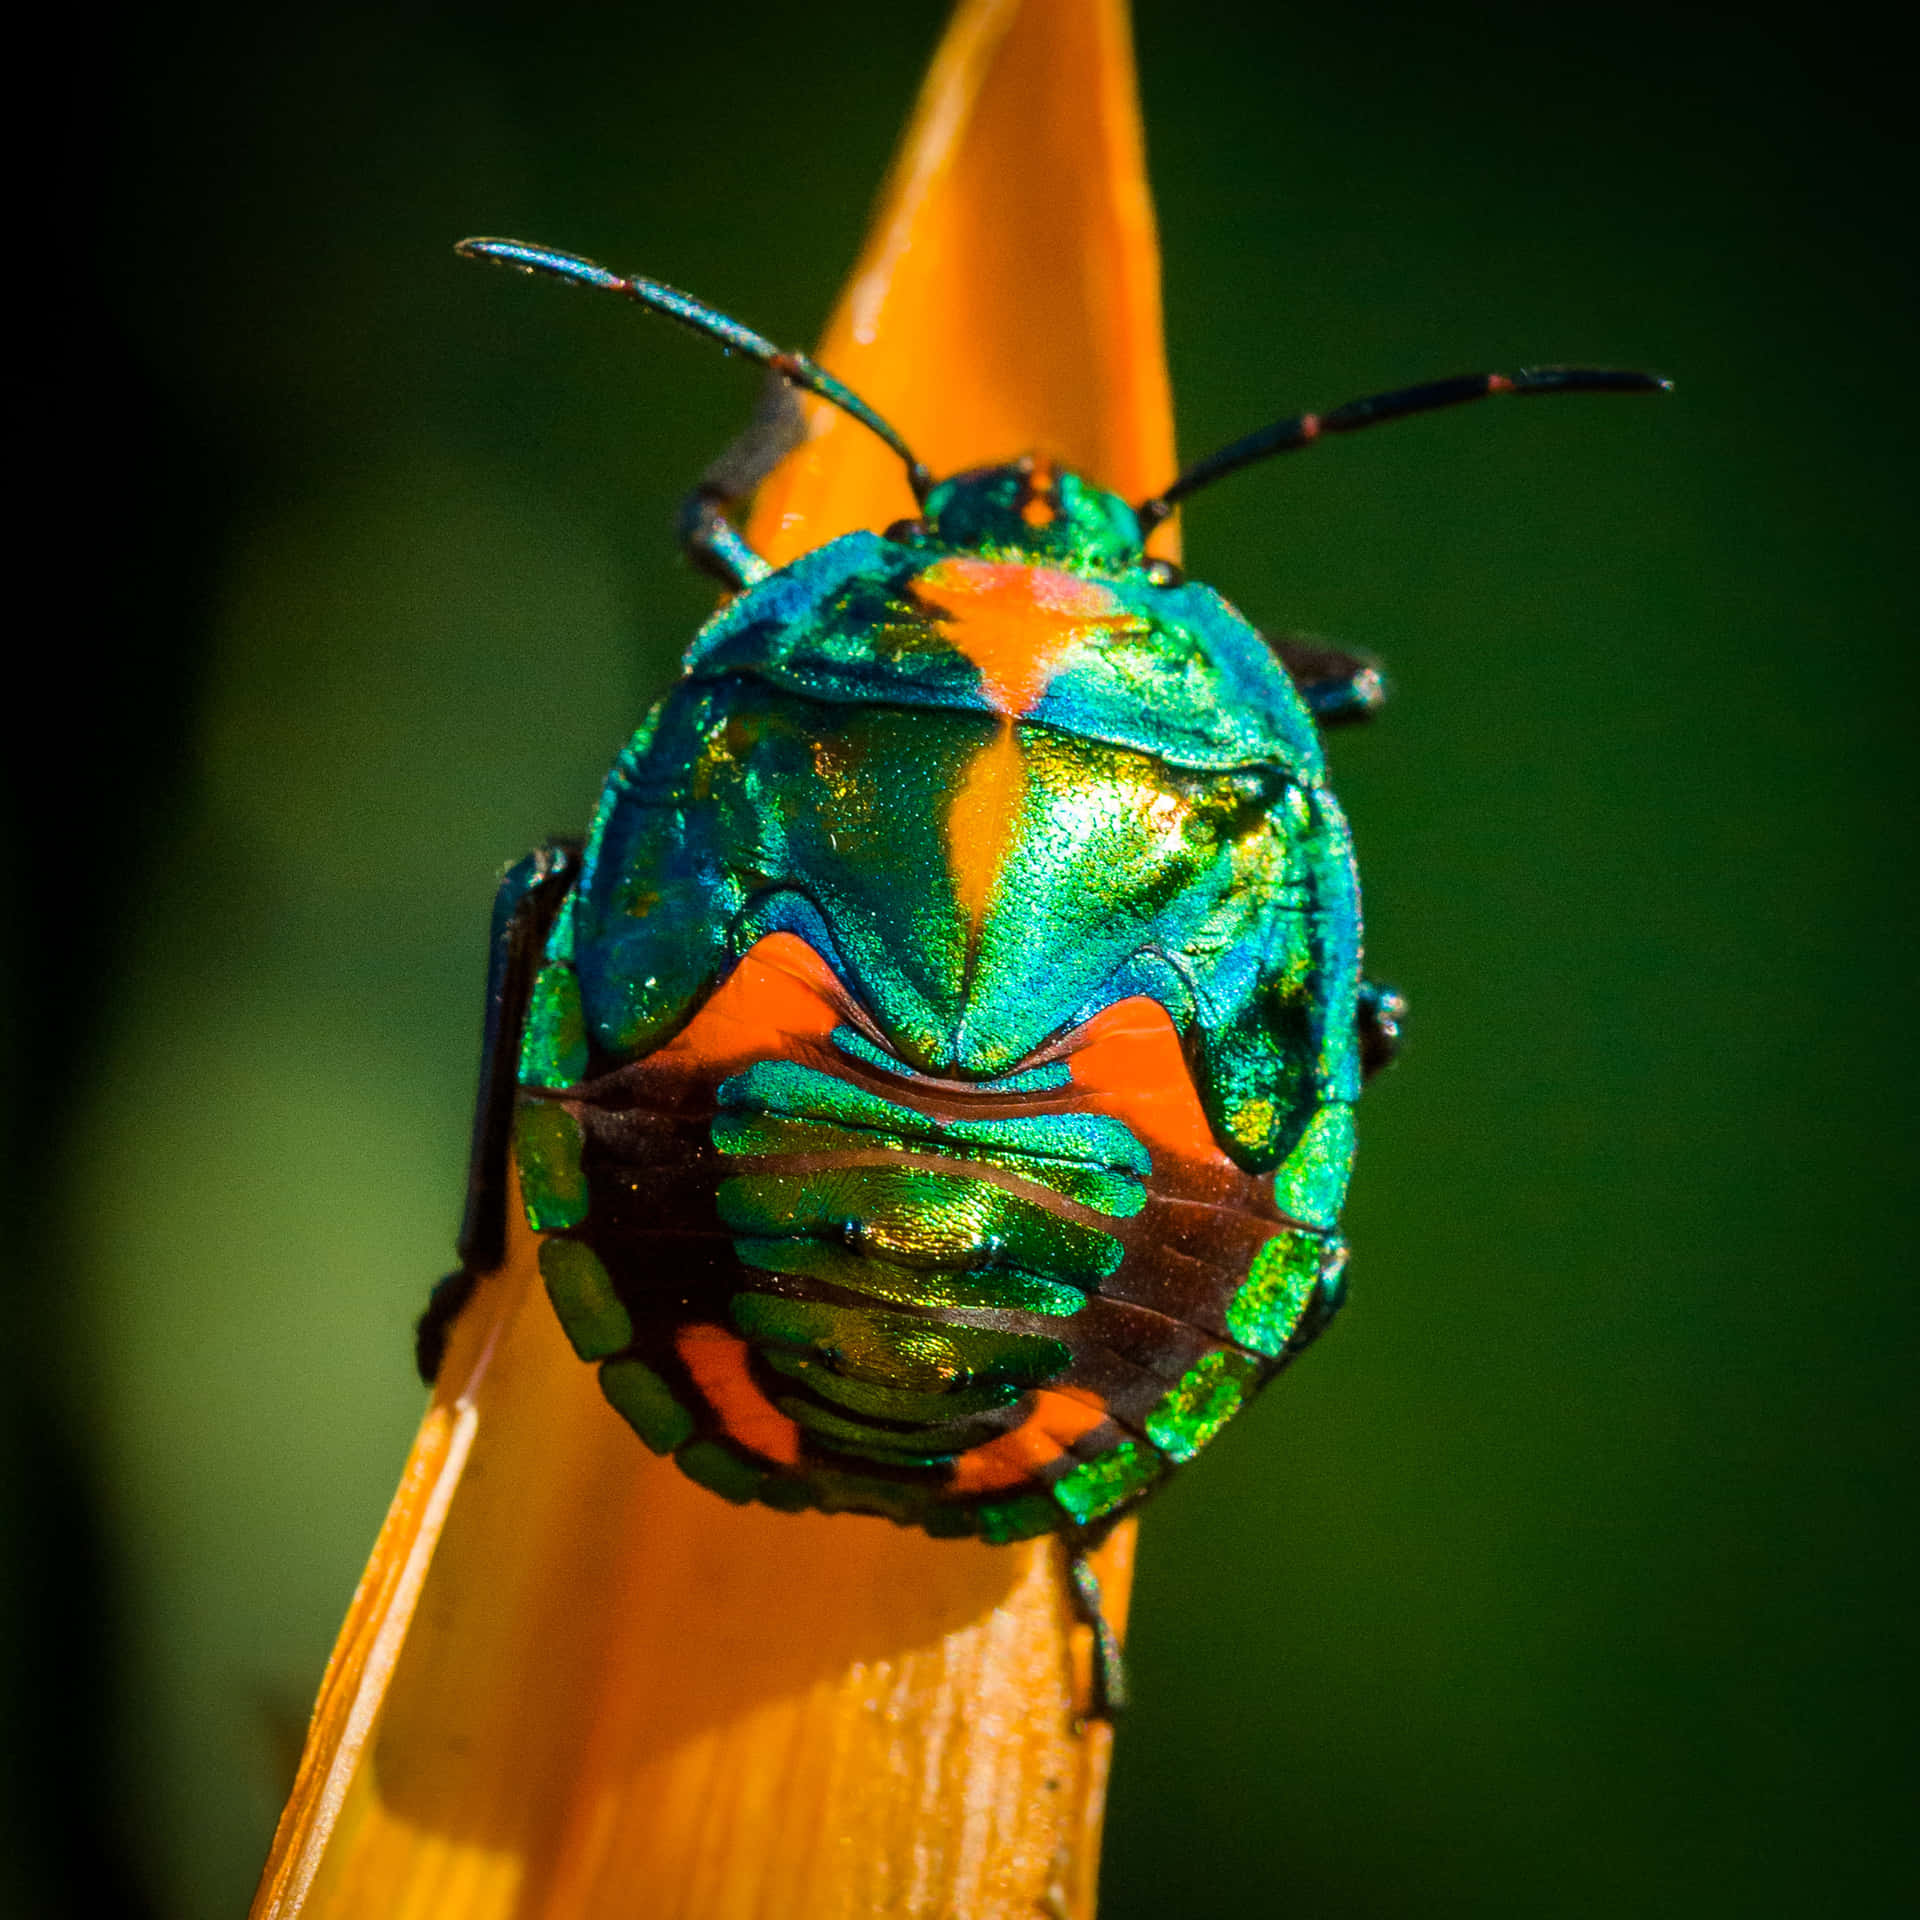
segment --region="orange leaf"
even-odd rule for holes
[[[938,1542],[867,1517],[786,1516],[729,1506],[646,1453],[607,1405],[548,1310],[515,1196],[513,1246],[458,1322],[437,1391],[324,1679],[302,1765],[266,1869],[254,1914],[455,1920],[648,1916],[1091,1915],[1110,1732],[1074,1720],[1086,1688],[1086,1631],[1069,1623],[1059,1542]],[[823,361],[893,419],[936,472],[1040,451],[1138,499],[1175,471],[1151,226],[1126,15],[1118,0],[964,0],[934,62],[865,253],[820,351]],[[777,562],[854,526],[882,526],[914,509],[896,460],[851,421],[810,406],[811,438],[764,487],[749,533]],[[1134,1536],[1129,1524],[1101,1552],[1110,1612],[1123,1624]]]
[[[1155,494],[1177,471],[1161,316],[1158,248],[1138,110],[1129,19],[1119,0],[971,0],[960,6],[935,58],[864,250],[822,341],[817,358],[892,422],[937,476],[1034,452],[1132,500]],[[809,443],[764,485],[748,529],[751,543],[778,564],[855,527],[878,529],[916,510],[898,461],[862,427],[819,402],[808,401]],[[1152,549],[1177,558],[1175,536],[1165,527]]]

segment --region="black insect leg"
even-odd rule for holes
[[[1404,995],[1380,982],[1363,978],[1359,991],[1357,1013],[1362,1072],[1365,1078],[1370,1078],[1394,1061],[1400,1049],[1409,1005]]]
[[[437,1283],[416,1325],[415,1360],[422,1378],[431,1386],[439,1371],[451,1327],[472,1294],[479,1277],[500,1267],[506,1249],[507,1155],[510,1141],[521,1034],[526,1006],[549,928],[577,875],[581,848],[576,841],[556,841],[517,862],[502,879],[493,908],[483,1047],[470,1154],[466,1204],[458,1244],[459,1266]]]
[[[1378,663],[1367,655],[1337,647],[1307,635],[1285,635],[1268,641],[1296,686],[1318,725],[1323,729],[1368,720],[1384,705],[1388,687]]]
[[[1388,687],[1378,664],[1370,656],[1303,635],[1265,636],[1321,729],[1369,720],[1385,702]],[[1393,1062],[1399,1050],[1408,1005],[1403,995],[1378,981],[1361,980],[1356,1014],[1363,1076],[1368,1079]]]
[[[1101,1586],[1089,1560],[1092,1544],[1068,1545],[1067,1569],[1069,1597],[1075,1616],[1092,1631],[1091,1698],[1085,1720],[1113,1720],[1127,1705],[1128,1693],[1124,1658],[1120,1643],[1104,1613]]]
[[[708,468],[694,491],[681,504],[678,536],[690,563],[737,591],[771,573],[770,564],[751,548],[730,519],[728,510],[751,495],[778,463],[804,439],[804,417],[791,385],[777,374],[769,374],[748,427]]]

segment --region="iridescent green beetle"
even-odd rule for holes
[[[644,1443],[729,1501],[880,1514],[935,1534],[1007,1542],[1055,1531],[1080,1550],[1197,1453],[1338,1307],[1346,1255],[1337,1233],[1362,1076],[1392,1056],[1402,1003],[1362,978],[1359,900],[1346,824],[1328,786],[1318,730],[1372,713],[1383,693],[1372,663],[1326,647],[1266,640],[1219,595],[1144,552],[1145,537],[1179,500],[1236,467],[1329,434],[1493,394],[1657,390],[1647,374],[1565,369],[1450,380],[1283,421],[1223,450],[1138,507],[1029,458],[935,482],[887,423],[822,369],[671,289],[514,241],[470,240],[467,255],[624,295],[771,369],[778,405],[707,476],[682,518],[689,554],[733,590],[612,769],[584,846],[553,845],[515,866],[500,889],[462,1259],[421,1321],[420,1366],[432,1378],[452,1315],[503,1253],[510,1150],[550,1296],[571,1344]],[[776,571],[749,548],[727,515],[792,444],[791,388],[813,392],[863,421],[906,461],[920,517],[839,538]],[[1076,1552],[1076,1594],[1098,1626],[1098,1596]]]

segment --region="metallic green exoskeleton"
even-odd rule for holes
[[[462,1261],[421,1327],[428,1373],[471,1279],[502,1258],[509,1149],[560,1325],[640,1439],[728,1500],[878,1513],[934,1533],[1007,1541],[1053,1530],[1082,1546],[1197,1452],[1332,1315],[1346,1258],[1337,1233],[1362,1076],[1391,1056],[1401,1003],[1362,978],[1359,901],[1346,825],[1327,784],[1319,730],[1372,712],[1383,690],[1371,662],[1312,642],[1269,642],[1221,597],[1145,551],[1171,504],[1234,467],[1338,431],[1490,394],[1653,389],[1648,376],[1562,369],[1448,381],[1281,422],[1223,451],[1139,506],[1030,458],[934,482],[883,419],[819,368],[674,291],[517,242],[473,241],[468,254],[620,293],[706,334],[858,417],[906,458],[921,514],[884,532],[850,533],[776,571],[746,546],[727,514],[791,443],[777,405],[692,496],[682,526],[690,553],[733,590],[612,769],[584,845],[547,848],[507,877],[496,914],[487,1044]]]

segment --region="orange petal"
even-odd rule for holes
[[[1029,453],[1044,455],[1135,501],[1159,491],[1178,470],[1162,328],[1157,235],[1147,178],[1127,8],[1112,0],[971,0],[960,6],[936,55],[864,250],[820,345],[818,359],[893,423],[936,476]],[[880,529],[916,510],[898,460],[867,430],[823,403],[808,400],[809,442],[763,486],[747,531],[753,544],[777,564],[854,528]],[[1177,536],[1169,524],[1151,544],[1177,559]]]
[[[254,1914],[456,1920],[657,1916],[1091,1915],[1110,1735],[1073,1721],[1086,1687],[1086,1631],[1069,1623],[1059,1543],[936,1542],[877,1521],[732,1508],[641,1449],[559,1333],[517,1214],[511,1253],[460,1319],[437,1391],[324,1680],[296,1786],[275,1839]],[[1138,498],[1174,473],[1152,228],[1125,11],[1119,0],[963,0],[937,55],[863,257],[820,356],[897,424],[936,472],[1037,451]],[[813,406],[811,439],[764,487],[750,532],[779,561],[853,526],[882,526],[914,506],[895,459],[852,422]],[[1100,1555],[1110,1614],[1123,1625],[1134,1538],[1126,1525]]]

